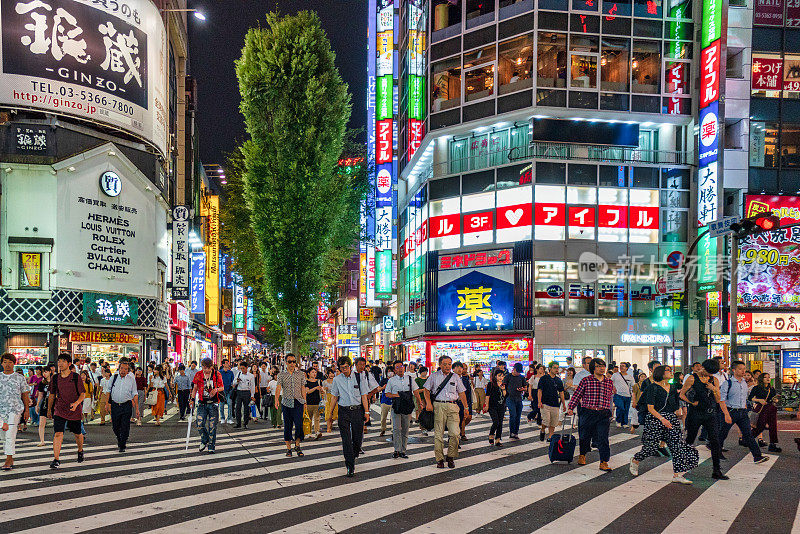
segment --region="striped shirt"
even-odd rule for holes
[[[293,374],[286,371],[280,372],[277,377],[277,382],[281,387],[281,404],[289,408],[294,408],[295,401],[301,404],[306,404],[302,394],[302,388],[305,384],[306,380],[306,374],[302,371],[298,369]]]

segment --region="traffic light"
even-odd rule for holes
[[[672,300],[670,296],[664,297],[657,297],[655,304],[655,311],[651,319],[651,327],[658,330],[671,330],[673,326]]]
[[[780,218],[768,212],[766,212],[746,218],[732,224],[730,228],[738,238],[743,238],[748,236],[765,232],[777,229],[780,225]]]

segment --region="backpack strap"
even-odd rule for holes
[[[108,392],[109,394],[109,400],[111,400],[111,394],[113,390],[113,389],[116,379],[120,376],[117,374],[116,373],[112,379],[111,385]]]

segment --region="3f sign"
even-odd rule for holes
[[[489,216],[481,216],[472,218],[470,225],[473,228],[483,228],[489,224]]]

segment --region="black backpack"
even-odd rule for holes
[[[393,412],[402,415],[409,415],[414,412],[415,407],[414,405],[412,389],[412,378],[409,374],[409,391],[398,392],[399,397],[394,399],[393,400]]]

